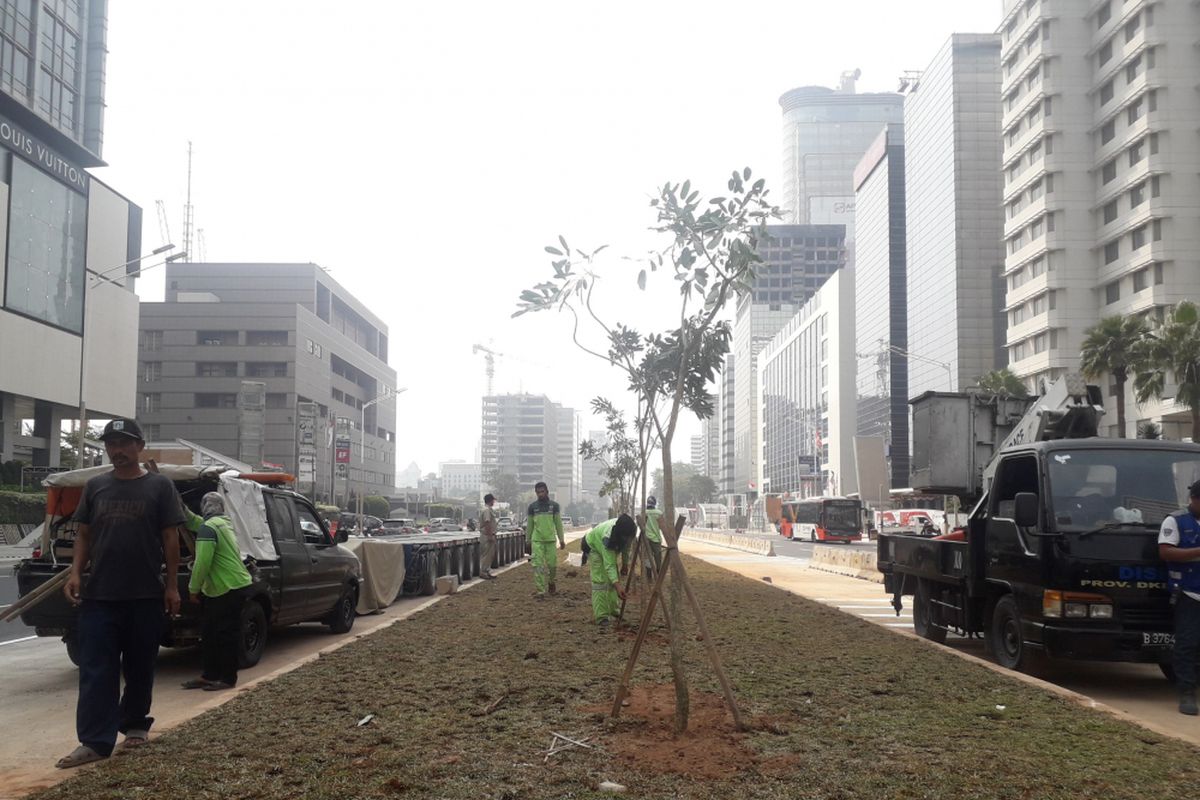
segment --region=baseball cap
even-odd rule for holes
[[[118,418],[110,421],[105,427],[103,432],[99,438],[103,441],[119,436],[123,436],[144,442],[144,438],[141,429],[135,420]]]

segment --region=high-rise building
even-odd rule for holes
[[[842,225],[770,225],[770,238],[759,247],[763,262],[759,267],[751,290],[739,298],[734,322],[732,347],[737,366],[734,378],[734,456],[732,493],[755,495],[762,491],[756,481],[761,467],[762,446],[757,389],[757,354],[816,292],[826,280],[846,264],[845,231]]]
[[[45,0],[0,1],[0,202],[5,222],[0,227],[0,438],[0,461],[19,460],[38,466],[59,466],[62,421],[81,415],[92,417],[133,416],[135,409],[137,295],[133,292],[135,272],[158,264],[137,261],[141,250],[141,209],[85,170],[105,164],[101,161],[107,27],[105,2],[80,3]]]
[[[699,474],[704,474],[705,464],[705,441],[703,435],[694,435],[690,437],[690,466]]]
[[[855,167],[884,124],[902,122],[903,96],[890,93],[855,93],[857,73],[844,74],[838,90],[815,86],[800,87],[784,93],[779,100],[783,118],[783,204],[787,221],[796,224],[838,224],[846,226],[846,242],[854,241],[854,192],[852,178]]]
[[[581,424],[580,415],[572,408],[557,406],[559,418],[557,429],[558,440],[557,447],[557,497],[564,506],[579,500],[581,489],[581,458],[578,451],[581,438]]]
[[[734,354],[726,354],[719,378],[717,412],[719,444],[718,473],[714,478],[722,495],[730,495],[739,493],[734,481],[735,457],[735,394],[736,362]]]
[[[477,463],[468,463],[460,461],[441,462],[439,469],[442,493],[448,497],[460,497],[472,499],[480,499],[481,483],[481,465]]]
[[[396,409],[396,372],[388,363],[388,326],[315,264],[168,264],[165,302],[143,302],[138,337],[137,410],[148,439],[187,439],[229,456],[250,453],[266,465],[276,465],[296,476],[320,497],[344,502],[351,494],[386,495],[394,494]],[[316,431],[307,441],[316,451],[311,467],[300,464],[299,410],[313,403]],[[247,406],[252,395],[256,408]]]
[[[600,460],[589,459],[582,462],[581,502],[590,502],[598,511],[604,511],[612,504],[608,494],[600,495],[607,481],[606,468]],[[588,440],[598,447],[603,446],[608,440],[608,433],[603,430],[593,430],[588,433]]]
[[[1196,76],[1200,73],[1200,4],[1154,0],[1005,0],[1002,24],[1004,229],[1008,361],[1035,391],[1041,382],[1077,369],[1085,330],[1104,316],[1138,314],[1159,318],[1178,300],[1200,298],[1200,143],[1195,132],[1200,113]],[[1158,421],[1169,438],[1191,435],[1187,407],[1171,400],[1135,405],[1130,395],[1126,436],[1133,435],[1139,422]],[[1115,414],[1106,433],[1117,435]],[[1110,382],[1103,391],[1111,398],[1116,386]]]
[[[720,382],[718,378],[717,389],[714,399],[714,411],[713,415],[701,421],[702,459],[701,473],[715,482],[719,481],[720,459],[720,438],[719,434],[720,420],[719,398],[720,394]]]
[[[883,437],[892,489],[909,486],[909,428],[907,344],[906,249],[904,133],[903,125],[887,125],[865,154],[855,171],[857,249],[855,272],[855,347],[857,351],[857,412],[856,435]]]
[[[1006,365],[1003,347],[1002,217],[1001,213],[999,36],[984,34],[955,34],[943,45],[906,98],[904,111],[908,326],[908,394],[913,397],[930,390],[959,391],[975,383],[982,374]]]
[[[766,493],[790,493],[802,496],[854,493],[857,489],[853,445],[855,430],[855,320],[854,271],[843,270],[830,277],[823,286],[772,339],[759,355],[762,429],[762,468],[757,480]]]
[[[577,452],[577,421],[574,409],[566,409],[542,395],[507,394],[485,396],[483,402],[481,447],[483,480],[486,484],[495,474],[506,474],[515,477],[522,491],[531,490],[539,480],[547,483],[551,496],[564,506],[573,501],[573,493],[578,485],[574,480],[574,462],[567,452],[567,448],[573,446]]]

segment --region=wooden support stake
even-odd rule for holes
[[[70,573],[70,567],[57,573],[32,591],[20,598],[15,602],[0,615],[0,620],[10,622],[16,619],[25,611],[36,606],[63,587],[67,581]]]
[[[633,671],[649,628],[657,599],[660,597],[664,581],[668,571],[669,559],[665,559],[663,566],[656,577],[655,583],[651,595],[642,615],[635,642],[618,687],[611,714],[613,718],[618,717]]]
[[[633,579],[642,542],[645,532],[640,530],[636,539],[632,556],[632,560],[626,581],[625,590],[626,595],[628,595]],[[626,604],[626,599],[622,598],[616,624],[620,624],[622,622]]]

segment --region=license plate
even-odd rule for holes
[[[1143,632],[1143,646],[1173,646],[1175,637],[1172,633],[1149,632]]]

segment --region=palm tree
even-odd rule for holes
[[[1086,378],[1097,379],[1106,373],[1111,374],[1116,384],[1116,397],[1118,438],[1126,438],[1125,386],[1131,372],[1137,372],[1138,347],[1149,331],[1144,317],[1115,315],[1104,318],[1086,330],[1081,353],[1081,368]]]
[[[979,377],[977,381],[977,387],[981,392],[997,396],[1023,398],[1028,397],[1029,393],[1023,382],[1007,368],[992,370]]]
[[[1192,301],[1180,301],[1163,320],[1148,333],[1136,349],[1135,358],[1139,366],[1134,382],[1135,394],[1139,402],[1162,397],[1169,374],[1176,387],[1176,402],[1187,406],[1192,414],[1192,441],[1200,441],[1200,311]]]

